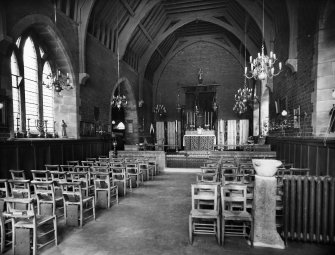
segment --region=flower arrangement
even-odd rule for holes
[[[160,104],[158,105],[156,105],[153,110],[153,111],[157,116],[161,117],[167,114],[167,111],[165,106]]]

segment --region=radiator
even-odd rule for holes
[[[320,243],[334,243],[335,205],[335,178],[323,176],[284,176],[284,183],[284,233],[285,243],[289,239],[291,240],[315,242]]]

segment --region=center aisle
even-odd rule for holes
[[[191,185],[195,180],[195,173],[171,173],[163,172],[152,181],[147,181],[139,188],[133,189],[133,193],[129,192],[125,198],[121,197],[119,205],[114,205],[109,209],[97,209],[97,221],[91,221],[85,224],[82,229],[65,227],[63,218],[58,224],[59,228],[59,246],[45,248],[40,254],[100,255],[104,254],[123,255],[133,254],[154,255],[167,254],[171,255],[192,254],[250,254],[304,254],[329,254],[325,247],[299,243],[292,243],[286,250],[280,250],[264,248],[250,248],[244,238],[227,238],[224,248],[218,245],[214,236],[196,236],[192,246],[188,240],[188,217],[191,207]]]

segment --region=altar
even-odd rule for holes
[[[194,150],[198,151],[205,150],[214,150],[214,146],[216,145],[216,137],[214,133],[214,130],[206,130],[200,129],[196,131],[186,131],[185,136],[184,134],[183,141],[184,149],[187,150]]]

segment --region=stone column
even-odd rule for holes
[[[256,175],[255,178],[254,201],[254,246],[267,247],[281,249],[285,248],[284,242],[279,235],[276,228],[276,195],[277,181],[275,177],[267,177]]]

